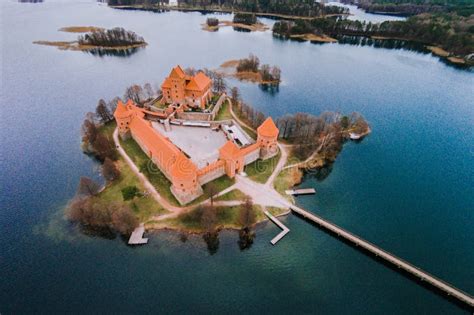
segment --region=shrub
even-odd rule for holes
[[[131,200],[137,196],[141,195],[140,194],[138,188],[135,186],[127,186],[121,190],[124,201]]]

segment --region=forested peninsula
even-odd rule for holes
[[[436,54],[442,57],[446,57],[448,61],[455,63],[474,65],[474,16],[464,17],[453,13],[425,14],[413,16],[404,21],[386,21],[382,23],[369,23],[344,19],[327,19],[297,20],[293,21],[287,20],[279,21],[274,24],[273,31],[274,35],[286,38],[305,35],[315,35],[339,38],[346,36],[356,36],[369,37],[373,39],[394,39],[417,42],[427,46]]]

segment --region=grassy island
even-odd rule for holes
[[[147,44],[144,39],[132,31],[128,31],[122,28],[104,29],[99,27],[89,26],[74,26],[70,27],[64,27],[59,30],[61,31],[75,33],[86,33],[83,35],[79,35],[76,41],[35,41],[34,44],[44,45],[57,47],[58,49],[65,50],[83,51],[101,55],[104,54],[114,54],[115,51],[119,56],[122,53],[130,54],[136,51],[136,49],[147,46]]]
[[[243,81],[257,83],[263,85],[278,86],[281,81],[281,69],[277,66],[271,66],[267,64],[260,64],[260,59],[251,53],[247,58],[236,60],[229,60],[220,65],[219,69],[217,71],[227,76],[233,77]]]
[[[181,68],[177,66],[169,73],[175,77],[204,82],[212,94],[199,108],[203,114],[208,105],[219,100],[212,120],[207,122],[188,116],[173,117],[197,108],[195,104],[178,104],[172,99],[161,109],[151,105],[163,99],[164,91],[156,90],[147,82],[143,87],[136,85],[127,88],[123,97],[129,100],[125,105],[118,96],[109,102],[99,101],[95,114],[88,113],[82,127],[82,149],[100,162],[100,170],[106,184],[101,186],[88,178],[81,178],[76,195],[69,205],[67,211],[70,220],[79,224],[85,231],[110,236],[118,233],[127,236],[141,223],[147,229],[169,229],[190,233],[202,233],[211,254],[219,245],[218,233],[223,229],[239,229],[239,245],[242,250],[251,246],[255,235],[253,229],[257,223],[266,220],[265,209],[275,216],[287,214],[289,205],[295,200],[284,192],[300,182],[308,169],[322,169],[334,162],[345,141],[351,139],[363,139],[371,130],[361,115],[355,113],[347,116],[327,111],[319,116],[300,113],[281,117],[275,121],[242,101],[237,87],[230,89],[229,96],[225,94],[226,84],[218,74],[207,71],[215,80],[206,79],[205,71]],[[251,56],[236,63],[237,71],[256,71],[264,77],[267,66],[260,66],[258,58]],[[162,86],[165,92],[169,86],[167,77]],[[165,117],[171,120],[169,125],[159,120]]]

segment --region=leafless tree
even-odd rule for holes
[[[107,181],[113,181],[117,180],[120,176],[120,172],[116,165],[111,159],[107,157],[102,165],[102,174]]]
[[[155,97],[155,93],[150,83],[146,83],[144,86],[144,92],[147,99],[148,100],[153,99]]]
[[[143,90],[141,86],[139,85],[133,85],[129,87],[128,87],[125,92],[124,97],[125,100],[131,99],[132,100],[136,103],[139,104],[143,96]]]
[[[100,185],[88,177],[81,177],[79,183],[76,194],[78,196],[94,196],[98,194],[100,190]]]
[[[106,100],[100,99],[96,108],[96,114],[99,119],[102,123],[106,123],[110,121],[113,117],[105,101]]]
[[[239,222],[243,229],[244,228],[249,228],[255,223],[256,219],[256,215],[252,199],[250,197],[246,197],[245,201],[244,202],[241,207],[239,215]]]

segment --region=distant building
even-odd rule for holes
[[[166,103],[173,103],[181,105],[184,104],[191,107],[201,107],[203,110],[211,99],[212,95],[211,89],[212,85],[211,79],[205,75],[201,70],[196,75],[192,76],[186,74],[179,65],[172,69],[168,77],[164,81],[161,86],[163,94],[163,98]]]
[[[169,0],[168,5],[171,6],[178,6],[178,0]]]
[[[270,117],[265,120],[257,130],[257,142],[244,140],[244,136],[249,137],[237,126],[220,131],[225,133],[227,141],[218,151],[216,158],[200,168],[176,145],[153,125],[161,123],[149,121],[146,116],[157,114],[138,107],[130,99],[125,105],[119,100],[114,116],[122,138],[132,137],[136,141],[143,151],[158,167],[171,183],[171,192],[181,204],[186,204],[203,194],[202,185],[225,175],[231,178],[244,170],[244,166],[259,159],[268,159],[278,153],[277,140],[279,131]],[[180,81],[184,76],[174,74],[175,68],[170,76],[173,80],[177,77]],[[173,119],[171,113],[165,121]],[[205,127],[189,127],[191,133],[193,128],[207,128]],[[211,135],[216,132],[208,127]],[[175,80],[169,82],[178,85]],[[179,128],[189,128],[183,126]]]

